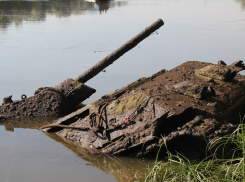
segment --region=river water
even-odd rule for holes
[[[245,0],[117,0],[108,2],[77,0],[23,1],[0,1],[0,98],[11,95],[14,100],[19,100],[22,93],[31,96],[37,88],[45,86],[54,86],[68,78],[75,78],[161,17],[166,24],[107,68],[105,72],[101,73],[86,83],[98,91],[83,103],[87,104],[98,99],[102,96],[124,86],[141,77],[147,77],[164,68],[171,69],[185,61],[192,60],[216,63],[221,60],[229,64],[239,60],[245,60]],[[52,134],[48,135],[35,129],[50,122],[56,118],[31,119],[0,122],[0,182],[65,181],[129,181],[135,174],[137,179],[142,179],[151,160],[122,157],[89,155],[84,151],[68,141],[56,137]]]

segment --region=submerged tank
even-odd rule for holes
[[[120,57],[133,48],[139,43],[150,35],[155,31],[161,27],[164,23],[162,19],[158,19],[158,20],[131,39],[103,59],[92,67],[79,76],[74,80],[70,78],[67,79],[58,85],[54,87],[41,87],[35,91],[34,96],[27,98],[26,95],[22,95],[20,100],[12,101],[12,95],[4,98],[1,106],[0,107],[0,120],[12,118],[34,117],[53,116],[59,116],[64,115],[71,112],[73,108],[91,96],[96,90],[84,84],[85,83],[92,78],[102,71]]]
[[[57,120],[51,124],[40,129],[46,132],[55,132],[55,134],[72,142],[77,146],[87,150],[92,153],[96,152],[105,154],[116,155],[125,155],[135,157],[140,157],[155,156],[159,149],[164,142],[167,145],[170,152],[180,152],[190,159],[201,159],[205,157],[207,142],[212,142],[218,137],[227,134],[232,131],[233,125],[240,123],[240,116],[244,115],[244,97],[245,88],[243,75],[237,73],[245,68],[242,61],[236,62],[228,66],[221,60],[218,64],[214,64],[203,62],[189,61],[169,71],[163,70],[147,78],[141,78],[134,82],[110,94],[106,95],[82,108],[64,117]],[[165,149],[161,149],[161,152],[165,153]]]

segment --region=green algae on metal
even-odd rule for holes
[[[231,73],[231,70],[223,66],[219,65],[211,65],[207,66],[201,69],[197,70],[196,69],[195,75],[199,77],[201,77],[208,80],[213,79],[221,81],[223,81],[227,80],[227,79]]]
[[[116,114],[120,115],[126,112],[131,109],[136,107],[141,103],[143,102],[146,97],[147,96],[143,93],[138,93],[134,94],[135,92],[133,89],[130,93],[130,96],[125,99],[123,99],[117,104],[118,101],[116,100],[111,103],[108,107],[109,113],[112,114]]]
[[[197,84],[190,83],[187,88],[185,92],[184,91],[184,95],[191,97],[195,99],[200,99],[201,97],[200,86],[196,85]]]

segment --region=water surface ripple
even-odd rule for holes
[[[96,100],[102,96],[122,87],[139,78],[149,76],[164,68],[171,69],[187,60],[194,60],[215,63],[222,60],[229,64],[239,60],[245,60],[244,52],[245,48],[245,0],[184,0],[180,1],[166,0],[124,0],[104,1],[92,0],[88,1],[82,0],[16,1],[0,0],[0,83],[1,87],[0,98],[13,94],[13,100],[19,100],[22,94],[32,96],[37,88],[47,86],[54,86],[68,78],[75,78],[161,17],[165,24],[160,29],[123,56],[104,71],[86,83],[97,90],[95,94],[85,101],[85,105]],[[53,135],[49,135],[35,129],[51,121],[55,118],[42,119],[20,121],[16,120],[2,122],[0,126],[1,144],[0,149],[1,155],[0,176],[1,182],[60,181],[129,181],[135,174],[139,178],[144,176],[145,168],[151,160],[136,159],[107,156],[91,156],[74,144]]]

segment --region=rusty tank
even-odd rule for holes
[[[147,78],[141,78],[130,84],[110,94],[106,95],[82,108],[66,116],[55,121],[51,124],[41,128],[44,132],[53,132],[58,136],[72,142],[78,147],[93,153],[100,153],[112,155],[125,155],[135,157],[140,157],[155,156],[164,143],[167,145],[170,152],[180,152],[190,159],[201,159],[205,157],[205,150],[208,142],[212,142],[218,137],[227,134],[232,131],[233,126],[240,122],[240,116],[244,115],[245,94],[245,76],[239,74],[239,71],[244,70],[243,61],[240,60],[228,66],[223,61],[219,61],[218,64],[214,64],[203,62],[189,61],[173,69],[168,71],[164,69],[153,75]],[[167,152],[162,147],[161,152],[163,153]]]
[[[120,47],[107,56],[75,79],[68,78],[61,83],[54,87],[43,87],[39,88],[34,92],[34,96],[27,98],[27,95],[22,95],[20,100],[12,101],[12,95],[4,98],[1,106],[0,107],[0,120],[12,118],[34,117],[53,116],[61,116],[71,112],[75,107],[86,99],[90,97],[96,90],[84,84],[85,83],[92,78],[102,71],[120,57],[133,48],[139,43],[143,40],[149,36],[155,31],[161,27],[164,23],[162,19],[158,19],[158,20],[145,29]]]
[[[91,96],[96,90],[78,81],[72,79],[68,79],[63,82],[55,87],[43,87],[39,88],[34,92],[34,96],[27,98],[25,94],[21,96],[21,100],[17,100],[13,101],[11,100],[12,95],[4,98],[3,101],[2,106],[0,106],[0,115],[1,119],[17,118],[30,117],[36,117],[57,116],[64,115],[72,111],[73,108],[80,103]]]

